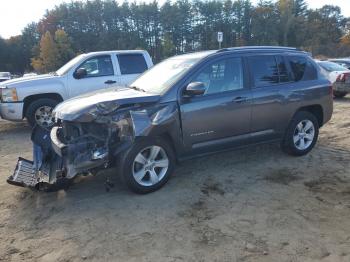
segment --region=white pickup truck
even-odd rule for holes
[[[81,94],[106,88],[112,85],[128,85],[139,75],[149,68],[153,66],[151,58],[147,52],[142,50],[127,50],[123,51],[108,51],[88,53],[77,56],[55,72],[49,74],[30,77],[25,77],[11,80],[0,83],[0,116],[4,119],[16,121],[22,120],[25,116],[31,125],[38,124],[45,127],[53,125],[54,120],[52,117],[51,112],[56,105],[64,100]]]

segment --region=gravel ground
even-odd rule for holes
[[[127,191],[115,177],[116,185],[109,193],[105,191],[104,183],[107,177],[113,178],[113,170],[96,176],[79,179],[69,190],[50,193],[37,192],[8,185],[5,180],[12,172],[19,155],[31,159],[30,128],[24,123],[13,123],[0,120],[0,260],[9,261],[160,261],[260,261],[273,262],[296,261],[350,261],[350,97],[335,102],[335,113],[331,121],[321,129],[319,142],[314,150],[306,156],[297,158],[283,154],[277,145],[266,145],[218,154],[185,162],[178,167],[173,177],[163,189],[149,195],[137,195]]]

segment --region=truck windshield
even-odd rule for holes
[[[348,69],[336,63],[332,62],[325,61],[323,62],[319,62],[318,64],[327,71],[329,72],[338,71],[347,71]]]
[[[84,55],[82,55],[84,54],[80,55],[74,58],[64,65],[59,69],[56,71],[57,75],[61,76],[65,74],[77,63],[81,60]]]
[[[160,94],[166,90],[174,83],[190,68],[197,62],[199,61],[201,57],[187,57],[185,58],[180,56],[178,57],[170,58],[158,64],[147,71],[134,81],[130,86],[143,90],[147,92]]]

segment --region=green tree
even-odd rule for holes
[[[57,45],[49,31],[47,31],[42,37],[40,41],[40,53],[38,58],[33,58],[32,61],[32,65],[35,70],[40,73],[45,73],[54,71],[58,69],[59,65],[60,65],[58,60],[59,56],[59,52],[57,46]]]
[[[55,33],[54,41],[55,41],[57,49],[58,54],[57,63],[58,65],[62,65],[72,59],[75,55],[74,51],[72,47],[70,38],[69,38],[67,33],[63,30],[62,29],[58,29]]]

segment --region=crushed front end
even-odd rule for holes
[[[33,149],[33,161],[20,158],[13,174],[7,181],[11,184],[22,186],[46,189],[52,185],[59,189],[59,184],[65,185],[64,181],[70,181],[79,174],[94,174],[110,166],[114,165],[118,156],[131,147],[135,139],[140,136],[157,135],[164,130],[174,130],[171,134],[175,137],[179,137],[179,115],[176,102],[171,102],[164,104],[157,103],[160,95],[154,95],[130,89],[122,89],[120,90],[109,90],[93,95],[89,95],[65,101],[57,106],[53,112],[55,119],[55,126],[50,129],[42,128],[38,126],[34,128],[32,133]]]

